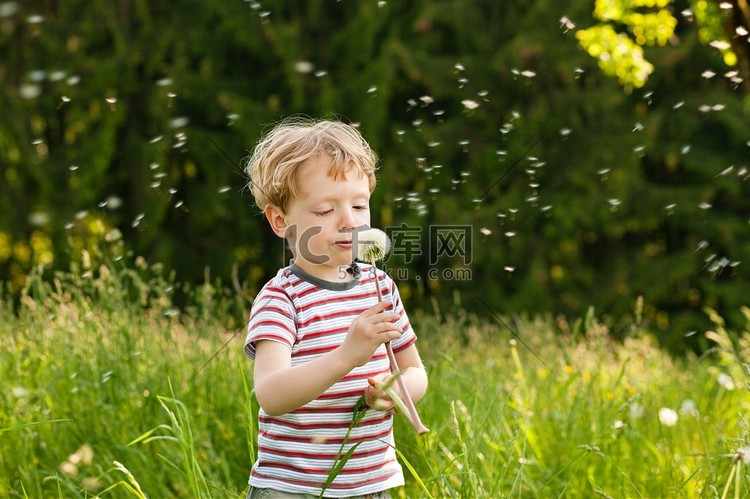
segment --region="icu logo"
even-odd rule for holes
[[[469,225],[431,225],[427,227],[403,224],[396,226],[388,226],[383,229],[390,242],[390,252],[383,258],[381,270],[394,274],[401,280],[408,279],[412,271],[406,268],[389,268],[387,261],[396,256],[400,263],[408,265],[426,257],[429,268],[426,274],[410,276],[418,280],[424,278],[431,280],[471,280],[472,274],[470,266],[473,260],[473,227]],[[286,237],[298,241],[298,248],[301,257],[312,263],[323,264],[331,260],[327,254],[315,254],[310,247],[309,240],[321,232],[321,227],[310,227],[298,235],[297,227],[290,227]],[[369,229],[367,225],[347,230],[355,245],[358,232]],[[282,249],[284,259],[293,251],[285,238]]]
[[[429,239],[430,257],[429,261],[430,265],[436,265],[444,257],[451,259],[460,259],[464,266],[472,263],[472,249],[473,239],[472,226],[466,225],[434,225],[430,227]]]

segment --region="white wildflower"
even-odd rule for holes
[[[718,384],[728,391],[732,391],[735,389],[735,385],[733,379],[728,375],[724,373],[720,373],[717,377]]]
[[[60,471],[65,474],[69,476],[76,476],[78,473],[78,468],[75,464],[68,461],[64,461],[60,466]]]
[[[691,399],[685,399],[681,404],[680,408],[679,413],[683,415],[696,416],[696,418],[699,414],[695,401]]]
[[[677,412],[672,409],[668,408],[661,408],[658,413],[659,419],[662,425],[670,427],[675,426],[678,420],[678,416]]]
[[[644,410],[643,406],[639,403],[635,402],[629,405],[629,415],[631,419],[638,419],[642,417]]]
[[[12,394],[17,398],[24,398],[28,396],[29,395],[29,391],[25,388],[21,386],[14,386],[12,390]]]

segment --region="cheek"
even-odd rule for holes
[[[369,210],[363,212],[359,212],[355,214],[356,220],[358,221],[358,225],[362,225],[365,224],[370,225],[370,216],[371,214]]]

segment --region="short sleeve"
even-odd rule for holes
[[[394,312],[398,314],[400,317],[396,323],[402,331],[401,337],[391,342],[394,352],[397,352],[405,349],[417,341],[417,337],[410,323],[409,319],[402,302],[395,282],[390,277],[386,277],[389,281],[390,291]]]
[[[263,288],[254,301],[251,311],[244,351],[246,356],[251,359],[255,359],[255,344],[261,340],[271,340],[287,345],[291,350],[297,338],[294,306],[291,299],[281,287],[268,286]]]

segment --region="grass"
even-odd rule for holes
[[[634,327],[632,337],[616,342],[592,314],[572,325],[559,318],[522,318],[512,322],[513,332],[491,317],[479,317],[459,311],[411,315],[430,377],[430,388],[418,411],[432,432],[418,437],[404,418],[397,418],[396,436],[408,484],[392,493],[396,497],[717,497],[748,494],[750,474],[739,450],[748,451],[750,333],[726,331],[720,317],[712,316],[716,328],[705,334],[715,348],[700,357],[673,358],[658,348],[646,329]],[[252,394],[251,363],[243,358],[241,320],[247,309],[240,293],[225,293],[216,283],[189,290],[141,261],[131,267],[118,263],[95,271],[83,269],[57,275],[50,283],[33,275],[18,305],[0,301],[0,475],[0,497],[242,497],[255,452],[255,401]],[[176,308],[177,295],[187,296],[191,306]],[[672,409],[678,420],[669,421],[668,413],[660,409]]]

